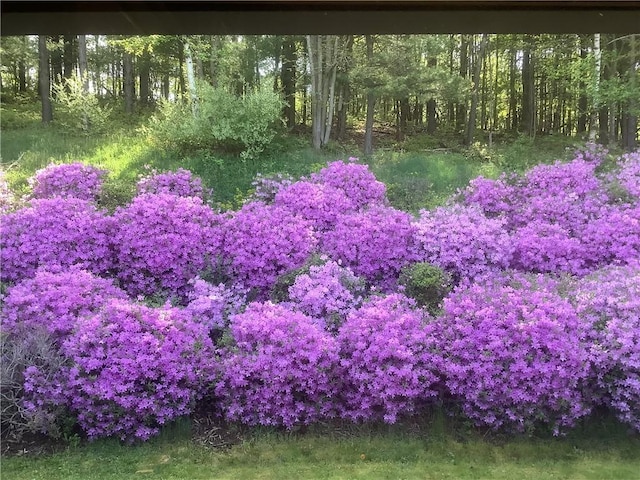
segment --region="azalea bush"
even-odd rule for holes
[[[508,267],[513,256],[513,248],[510,236],[505,230],[505,220],[497,218],[487,218],[477,206],[452,205],[438,208],[432,211],[421,210],[420,217],[414,224],[416,231],[415,236],[418,247],[418,258],[422,261],[438,266],[450,274],[456,282],[462,279],[472,280],[477,276]]]
[[[215,284],[210,283],[198,277],[189,282],[190,288],[186,295],[188,303],[185,308],[192,316],[197,321],[201,322],[210,330],[214,330],[221,331],[227,327],[231,316],[242,311],[246,305],[248,292],[236,285],[227,286],[223,283]]]
[[[241,210],[235,212],[225,221],[224,238],[222,249],[227,270],[234,280],[249,289],[254,289],[258,298],[265,299],[275,284],[278,276],[302,266],[316,248],[317,240],[311,225],[307,220],[281,207],[266,205],[260,202],[252,202],[243,206]]]
[[[375,176],[366,165],[356,163],[357,158],[351,157],[348,162],[340,161],[329,162],[327,166],[311,176],[312,181],[327,185],[342,190],[353,204],[355,208],[360,208],[373,205],[383,205],[387,203],[386,196],[386,186],[375,178]]]
[[[356,421],[374,420],[395,423],[399,416],[415,413],[428,399],[437,396],[439,356],[431,353],[434,342],[428,320],[424,313],[416,308],[410,299],[398,294],[376,298],[351,313],[339,330],[337,337],[340,348],[343,384],[340,391],[340,416]]]
[[[212,190],[204,187],[200,178],[195,176],[188,170],[180,168],[173,172],[169,172],[159,173],[153,170],[147,175],[141,178],[136,185],[138,194],[172,194],[185,197],[197,197],[201,199],[205,202],[212,198]]]
[[[280,189],[275,196],[274,204],[285,208],[311,222],[315,230],[321,232],[329,230],[334,227],[340,215],[356,210],[355,202],[348,197],[344,190],[325,184],[319,184],[307,181],[298,181],[287,187]]]
[[[90,201],[96,201],[100,194],[107,171],[93,166],[79,163],[57,165],[53,164],[37,171],[33,177],[29,179],[29,184],[32,190],[32,197],[37,199],[59,197],[72,197]]]
[[[203,272],[217,269],[222,239],[222,216],[216,213],[198,197],[183,197],[165,193],[158,194],[143,194],[135,197],[130,205],[118,209],[113,216],[116,226],[112,240],[115,252],[117,277],[130,295],[162,295],[184,297],[188,288],[188,282]]]
[[[205,392],[213,374],[215,350],[208,336],[207,328],[191,319],[184,311],[172,308],[153,309],[121,300],[111,300],[99,313],[81,322],[62,347],[63,354],[71,361],[65,391],[69,408],[77,417],[78,422],[89,438],[117,437],[125,441],[145,440],[158,433],[161,426],[193,411],[196,401]]]
[[[59,344],[71,334],[81,320],[98,312],[108,300],[115,298],[126,299],[126,293],[115,286],[111,280],[98,277],[85,270],[70,267],[70,269],[55,273],[44,270],[38,271],[33,278],[28,278],[9,288],[3,300],[2,311],[2,330],[18,334],[31,330],[47,332],[53,340]]]
[[[443,368],[447,388],[466,416],[476,424],[496,430],[523,432],[546,427],[558,435],[573,426],[577,420],[590,412],[591,404],[583,392],[583,384],[589,379],[589,350],[586,340],[585,326],[570,303],[558,294],[556,281],[540,276],[527,276],[517,274],[513,276],[499,276],[455,290],[444,302],[444,312],[438,321],[437,336],[444,359]]]
[[[620,420],[640,432],[640,264],[636,263],[624,266],[612,266],[606,267],[578,281],[572,293],[572,297],[580,318],[591,327],[593,365],[591,387],[596,388],[601,397],[597,399],[611,407]]]
[[[109,272],[114,266],[111,244],[113,222],[88,201],[72,197],[65,198],[56,197],[50,199],[32,200],[29,206],[3,216],[0,225],[0,257],[2,265],[0,280],[8,282],[14,282],[33,277],[40,267],[64,269],[76,265],[98,274]]]
[[[288,290],[290,302],[299,310],[305,314],[325,321],[327,328],[332,330],[341,325],[348,314],[362,303],[366,294],[364,280],[355,275],[351,269],[344,267],[333,261],[328,261],[322,265],[311,265],[308,272],[298,275]]]
[[[401,268],[419,259],[415,238],[416,229],[409,214],[392,208],[378,205],[357,213],[348,213],[339,217],[334,228],[323,235],[321,239],[321,250],[334,260],[352,269],[354,273],[365,278],[368,282],[384,290],[396,287]]]
[[[334,338],[324,330],[320,322],[285,306],[269,303],[250,303],[245,312],[232,316],[230,327],[230,344],[221,352],[220,377],[216,387],[216,393],[226,418],[250,425],[266,425],[283,426],[287,428],[315,422],[332,414],[334,408],[333,401],[339,389],[336,373],[338,362],[338,345]]]

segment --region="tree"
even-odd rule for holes
[[[39,91],[41,99],[41,114],[42,122],[46,124],[53,120],[53,112],[51,100],[51,93],[49,55],[46,36],[39,36],[38,39],[39,63]]]
[[[469,112],[469,117],[466,129],[465,138],[465,145],[472,145],[475,129],[479,92],[480,76],[484,59],[488,38],[488,34],[483,34],[480,43],[476,57],[473,75],[473,88],[471,104]]]

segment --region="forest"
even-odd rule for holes
[[[108,107],[119,115],[149,114],[175,103],[188,104],[193,117],[206,115],[206,105],[212,91],[238,98],[253,98],[255,116],[271,115],[271,127],[282,124],[290,131],[305,131],[315,148],[322,148],[332,141],[340,141],[354,131],[363,133],[360,147],[366,155],[373,151],[374,131],[381,128],[399,141],[415,133],[450,135],[465,145],[518,136],[571,136],[604,144],[616,144],[630,151],[637,147],[640,88],[638,74],[640,47],[638,35],[591,34],[550,34],[528,35],[504,34],[447,35],[167,36],[108,36],[102,35],[5,37],[2,46],[2,102],[38,97],[42,104],[42,122],[59,121],[65,110],[85,119],[77,124],[86,130],[100,123],[100,112]],[[280,102],[280,111],[274,115],[273,102]]]

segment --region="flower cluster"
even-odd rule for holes
[[[98,274],[106,272],[113,267],[110,236],[112,223],[88,201],[70,197],[66,198],[57,197],[50,199],[33,200],[30,206],[3,216],[0,228],[0,255],[2,266],[0,278],[4,281],[15,282],[32,277],[40,267],[55,268],[61,269],[76,265]]]
[[[360,208],[371,205],[386,204],[386,186],[381,182],[376,179],[373,173],[369,171],[368,166],[356,163],[357,159],[352,157],[348,163],[340,161],[330,162],[327,166],[311,176],[312,181],[327,185],[342,190],[353,204],[355,208]]]
[[[623,155],[620,159],[619,158],[617,171],[614,176],[614,178],[617,182],[626,192],[637,200],[640,200],[640,151],[637,151]]]
[[[331,258],[349,267],[358,275],[384,290],[391,289],[396,286],[401,269],[418,258],[414,236],[416,229],[412,224],[410,215],[391,207],[373,206],[366,210],[340,216],[333,230],[326,232],[321,239],[321,249]]]
[[[320,326],[317,321],[301,313],[288,309],[284,306],[268,303],[250,303],[245,312],[232,317],[230,328],[232,344],[221,353],[220,379],[216,386],[216,392],[227,418],[251,425],[275,425],[290,428],[296,425],[311,423],[330,414],[332,409],[332,400],[338,391],[334,379],[338,360],[338,348],[335,339]]]
[[[284,208],[264,204],[260,202],[252,202],[245,205],[225,222],[224,240],[222,249],[225,263],[234,280],[248,288],[257,290],[258,298],[266,298],[279,276],[302,266],[314,250],[317,243],[313,230],[308,221]]]
[[[88,272],[75,267],[58,273],[53,273],[42,270],[37,272],[33,278],[26,279],[8,289],[7,293],[3,300],[2,314],[3,318],[2,327],[5,331],[19,333],[23,331],[41,329],[48,332],[57,343],[67,338],[72,332],[80,320],[98,312],[110,298],[126,299],[125,292],[114,286],[110,280],[97,277]]]
[[[206,384],[212,380],[214,351],[206,327],[193,321],[182,311],[170,308],[154,309],[119,300],[110,300],[98,314],[83,321],[63,345],[63,353],[73,363],[69,369],[66,393],[71,411],[76,414],[79,424],[90,438],[117,436],[124,441],[145,440],[159,431],[159,427],[178,417],[191,413],[195,401],[203,392]]]
[[[137,183],[137,194],[171,194],[186,197],[197,197],[205,201],[211,198],[213,193],[211,189],[207,189],[203,187],[201,179],[192,175],[191,171],[180,168],[173,172],[158,173],[152,170],[151,174],[140,179]]]
[[[505,230],[505,220],[500,218],[487,218],[477,205],[453,205],[439,208],[432,211],[421,211],[420,217],[415,224],[420,259],[437,266],[450,273],[455,280],[466,279],[471,280],[479,275],[508,267],[512,259],[513,249],[509,234]]]
[[[258,173],[251,184],[255,190],[248,201],[257,201],[269,204],[273,203],[278,192],[294,183],[294,178],[287,174],[281,174],[265,175]]]
[[[58,197],[72,197],[90,201],[96,200],[101,190],[103,181],[107,172],[90,165],[79,163],[58,165],[52,164],[43,169],[38,170],[33,177],[29,179],[29,183],[32,189],[32,197],[39,199]]]
[[[247,292],[237,285],[227,286],[222,283],[214,285],[198,277],[189,282],[191,288],[187,295],[188,304],[184,308],[190,313],[194,319],[206,325],[209,330],[222,330],[227,327],[231,316],[241,312],[246,302]]]
[[[221,228],[222,216],[214,212],[197,197],[183,197],[166,194],[145,194],[135,197],[130,205],[117,210],[114,215],[116,227],[113,238],[118,278],[130,295],[178,294],[182,297],[187,289],[189,281],[202,272],[216,267],[221,241]]]
[[[640,432],[640,263],[620,267],[610,266],[598,271],[578,281],[572,296],[579,316],[591,328],[592,342],[593,379],[591,383],[596,385],[604,397],[604,401],[613,408],[619,419]]]
[[[602,214],[584,227],[581,238],[585,247],[587,259],[596,266],[612,263],[619,264],[629,263],[640,258],[640,202],[637,206],[617,205],[603,209]]]
[[[311,265],[308,273],[298,275],[293,284],[288,290],[289,298],[296,308],[307,315],[324,320],[330,328],[335,325],[340,325],[344,320],[349,312],[361,304],[365,294],[363,280],[358,277],[347,267],[343,267],[333,261],[328,261],[321,266]]]
[[[379,297],[352,312],[339,330],[337,338],[340,348],[343,384],[341,389],[340,416],[356,421],[382,420],[388,423],[395,423],[400,415],[414,413],[425,400],[436,395],[438,361],[429,348],[435,344],[424,313],[416,309],[409,299],[397,293],[384,297]]]
[[[572,305],[558,294],[556,283],[541,276],[528,277],[518,274],[512,278],[494,278],[458,289],[444,300],[444,314],[438,319],[437,334],[444,357],[443,369],[448,390],[461,404],[463,412],[477,424],[496,429],[526,431],[541,426],[551,427],[556,434],[573,425],[577,419],[589,413],[590,405],[582,392],[582,383],[588,378],[589,368],[584,328]]]
[[[339,216],[355,210],[354,203],[348,198],[343,190],[325,184],[321,184],[304,181],[298,181],[282,189],[276,194],[274,204],[287,209],[311,222],[315,230],[321,232],[329,230],[335,225]]]

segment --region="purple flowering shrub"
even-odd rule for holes
[[[185,310],[190,313],[195,320],[201,322],[210,330],[222,330],[227,327],[231,316],[242,311],[246,303],[247,292],[236,284],[229,286],[222,283],[214,285],[198,277],[189,282],[191,288],[186,296],[188,301]]]
[[[29,206],[3,216],[0,226],[0,256],[2,267],[0,277],[2,281],[15,282],[35,276],[35,271],[42,267],[63,269],[75,265],[97,274],[109,271],[113,266],[112,252],[110,247],[111,227],[112,223],[109,217],[105,217],[93,204],[85,200],[70,197],[66,198],[57,197],[50,199],[33,200]]]
[[[311,222],[316,231],[323,232],[331,229],[336,223],[339,215],[356,210],[354,204],[347,196],[343,190],[325,184],[321,184],[304,181],[299,181],[282,189],[276,194],[274,204],[281,207],[285,208]]]
[[[212,197],[212,190],[204,188],[201,179],[195,176],[188,170],[180,168],[173,172],[158,173],[154,170],[148,175],[140,179],[136,184],[138,194],[171,194],[186,197],[197,197],[206,202]]]
[[[333,261],[328,261],[322,265],[310,265],[308,273],[304,273],[297,276],[294,282],[288,289],[289,299],[296,309],[309,316],[324,320],[329,328],[341,325],[348,313],[359,306],[363,302],[365,294],[365,285],[363,280],[354,274],[352,270]]]
[[[508,267],[512,258],[513,250],[511,239],[505,229],[505,220],[498,218],[487,218],[481,209],[474,205],[453,205],[439,208],[432,211],[421,210],[420,217],[414,224],[416,228],[416,241],[418,245],[420,260],[436,265],[451,274],[456,281],[463,279],[473,280],[476,276]]]
[[[395,423],[400,415],[414,413],[425,400],[436,395],[438,378],[436,371],[438,363],[436,357],[429,352],[433,342],[426,315],[416,308],[411,300],[398,293],[387,296],[374,298],[359,309],[350,313],[344,324],[340,327],[337,338],[340,348],[343,384],[341,391],[340,416],[356,421],[382,420],[387,423]]]
[[[636,201],[640,201],[640,151],[636,151],[624,155],[618,159],[617,170],[613,176],[613,179],[632,197],[636,199]]]
[[[9,213],[15,206],[16,200],[14,195],[11,191],[8,184],[4,170],[0,170],[0,216]]]
[[[266,298],[280,275],[302,266],[316,248],[317,242],[312,228],[308,221],[284,208],[264,204],[260,202],[253,202],[245,205],[225,221],[224,241],[222,248],[225,263],[229,273],[235,281],[250,289],[255,289],[259,298]]]
[[[294,179],[291,175],[281,173],[269,175],[265,175],[258,173],[251,184],[254,190],[250,197],[249,201],[257,201],[272,205],[278,192],[294,183]]]
[[[98,312],[110,298],[126,299],[125,292],[114,286],[111,280],[97,277],[87,271],[76,268],[56,273],[45,271],[38,271],[33,278],[26,279],[9,288],[3,300],[2,313],[3,318],[2,327],[4,331],[16,333],[23,331],[40,329],[47,332],[55,342],[60,342],[68,337],[81,319]]]
[[[589,413],[590,405],[582,391],[582,385],[589,375],[589,355],[585,340],[584,327],[572,305],[556,292],[557,283],[540,275],[526,277],[521,274],[510,278],[494,278],[457,289],[444,300],[444,313],[438,320],[437,332],[444,358],[443,369],[448,390],[460,402],[463,413],[476,423],[494,429],[523,432],[542,426],[552,427],[554,435],[573,425],[577,419]]]
[[[32,194],[33,198],[40,199],[58,197],[72,197],[94,202],[99,196],[107,171],[99,169],[93,166],[79,163],[57,165],[52,164],[43,169],[38,170],[33,177],[29,179],[29,183],[32,189]]]
[[[603,397],[602,400],[612,408],[620,420],[640,432],[640,263],[623,266],[609,266],[579,280],[572,295],[578,314],[583,321],[591,327],[592,343],[593,381]]]
[[[323,235],[321,241],[321,250],[333,259],[352,269],[355,274],[362,277],[383,290],[395,288],[401,269],[418,259],[415,238],[416,227],[412,224],[410,215],[391,207],[373,206],[366,210],[340,216],[334,228]]]
[[[374,174],[369,170],[368,166],[356,163],[357,158],[350,157],[348,162],[338,161],[330,162],[327,166],[311,176],[312,181],[342,190],[353,204],[355,208],[361,208],[372,205],[382,205],[386,204],[386,186],[375,178]]]
[[[514,249],[512,267],[524,271],[540,273],[557,273],[564,272],[579,275],[588,272],[587,266],[590,261],[586,248],[579,239],[571,236],[566,229],[559,225],[540,221],[533,221],[528,225],[518,228],[513,235],[513,243]]]
[[[216,392],[227,419],[251,425],[270,425],[291,428],[298,425],[312,423],[330,414],[332,409],[332,399],[336,395],[335,370],[339,362],[337,342],[316,320],[279,304],[267,303],[251,303],[244,312],[232,317],[230,327],[231,344],[221,352],[220,378],[216,386]]]
[[[182,310],[171,308],[154,309],[120,300],[111,300],[99,313],[79,323],[77,328],[63,345],[62,350],[72,363],[68,373],[66,392],[70,408],[77,416],[78,422],[90,439],[114,436],[126,441],[145,440],[158,433],[159,427],[177,418],[191,413],[195,402],[204,392],[206,385],[213,377],[213,360],[215,352],[206,327],[194,321]]]
[[[117,227],[114,233],[113,239],[118,277],[124,287],[130,295],[149,295],[170,293],[184,295],[188,287],[188,282],[202,272],[216,267],[221,241],[221,228],[222,216],[214,212],[197,197],[182,197],[165,193],[163,194],[145,194],[135,197],[130,205],[117,209],[114,216]]]
[[[602,214],[584,227],[581,236],[586,252],[586,257],[597,265],[616,264],[624,264],[636,261],[640,258],[640,204],[633,206],[622,205],[612,206],[602,210]]]

